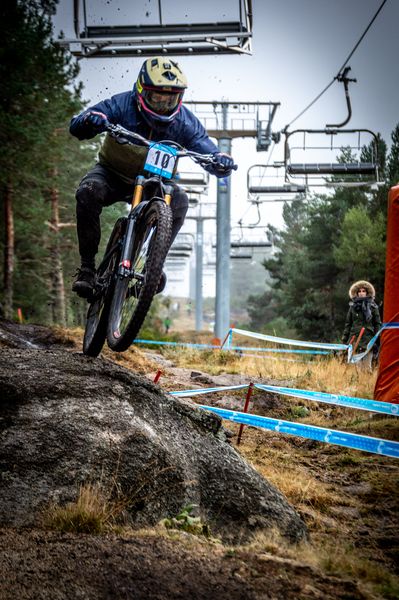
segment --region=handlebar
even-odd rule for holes
[[[108,121],[105,128],[106,131],[119,142],[128,144],[137,145],[137,142],[148,147],[152,145],[155,142],[148,140],[139,134],[130,131],[120,125],[114,125]],[[168,140],[162,140],[156,143],[172,144],[178,147],[177,156],[182,157],[187,156],[191,158],[200,165],[218,165],[219,163],[213,154],[202,154],[185,149],[181,145],[174,141]],[[235,163],[232,168],[233,170],[237,170],[238,167]]]

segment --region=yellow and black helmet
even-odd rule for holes
[[[138,106],[147,120],[152,125],[171,122],[179,112],[182,102],[184,92],[187,87],[187,79],[177,63],[165,57],[154,57],[146,60],[141,67],[136,84],[136,90]]]

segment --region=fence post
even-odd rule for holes
[[[220,345],[220,349],[224,349],[223,348],[227,340],[229,339],[229,343],[230,343],[230,339],[231,329],[229,329],[223,341]]]
[[[162,372],[161,370],[158,370],[156,374],[153,382],[156,383],[158,382],[161,376]]]
[[[249,403],[253,390],[254,384],[251,382],[248,387],[246,398],[243,411],[245,413],[247,412]],[[240,426],[237,438],[237,446],[240,445],[244,424],[240,424]]]

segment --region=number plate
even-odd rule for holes
[[[157,143],[155,143],[150,148],[147,155],[144,169],[152,173],[154,173],[166,178],[172,178],[177,156],[177,150],[169,146]]]

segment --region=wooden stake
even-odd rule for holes
[[[243,411],[245,413],[247,412],[249,403],[253,390],[254,383],[253,385],[252,381],[249,385],[247,393]],[[240,424],[240,426],[237,438],[237,446],[240,445],[244,424]]]

